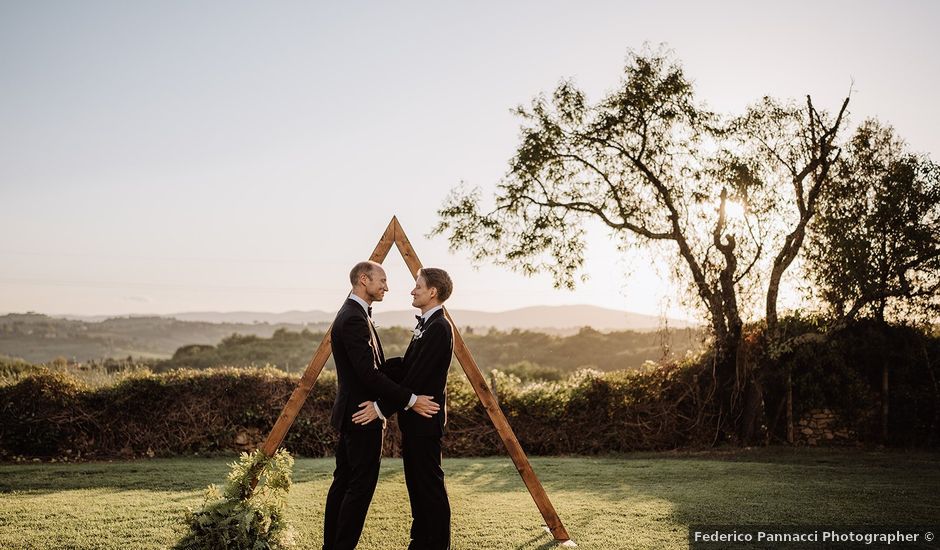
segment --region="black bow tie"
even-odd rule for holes
[[[369,306],[367,308],[367,314],[371,319],[372,308],[373,307]]]
[[[423,329],[425,324],[425,320],[423,316],[419,315],[415,315],[416,320],[418,321],[417,328]]]

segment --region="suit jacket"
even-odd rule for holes
[[[380,430],[384,428],[384,421],[377,419],[365,425],[358,425],[352,422],[352,415],[358,411],[360,402],[383,399],[397,407],[404,408],[408,403],[413,391],[396,383],[379,371],[379,367],[384,361],[384,355],[375,329],[361,305],[351,299],[347,299],[336,316],[331,329],[332,351],[336,367],[338,383],[337,396],[332,410],[331,425],[338,431],[361,430]]]
[[[381,368],[391,378],[410,388],[418,395],[432,395],[442,409],[430,418],[423,417],[411,410],[404,411],[403,407],[390,400],[380,399],[377,403],[386,417],[398,412],[399,426],[402,432],[416,435],[443,436],[446,420],[446,385],[448,371],[453,353],[454,340],[452,327],[441,309],[432,314],[426,321],[422,335],[412,339],[401,361],[391,360]]]

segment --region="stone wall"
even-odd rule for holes
[[[848,427],[836,413],[827,408],[810,410],[806,415],[797,422],[795,433],[797,444],[810,446],[855,444],[857,440],[857,433]]]

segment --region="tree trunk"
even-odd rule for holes
[[[716,389],[715,398],[719,408],[719,422],[718,431],[721,440],[726,443],[740,443],[740,431],[742,416],[742,400],[743,381],[739,376],[738,359],[741,345],[740,328],[725,331],[725,338],[721,340],[716,339],[716,351],[714,367],[714,376]]]
[[[792,372],[792,368],[787,368],[786,391],[786,423],[787,421],[786,432],[787,442],[792,445],[795,441],[795,435],[793,409],[793,395]]]
[[[921,344],[924,357],[925,365],[927,372],[930,376],[932,384],[934,397],[933,409],[934,413],[928,432],[927,446],[930,447],[934,444],[937,426],[940,425],[940,385],[934,372],[933,365],[930,359],[926,345],[922,340]]]
[[[740,436],[742,444],[747,445],[753,444],[758,433],[761,419],[764,415],[764,397],[763,386],[755,369],[749,375],[746,381],[746,386],[744,394],[744,405],[742,415]]]
[[[887,362],[883,363],[882,384],[882,394],[881,427],[883,444],[887,445],[889,440],[888,416],[889,414],[889,374]]]

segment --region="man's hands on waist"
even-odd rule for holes
[[[419,395],[410,409],[422,416],[429,418],[438,413],[440,409],[440,405],[434,401],[434,396]],[[354,423],[361,425],[371,422],[380,417],[377,406],[375,406],[373,401],[366,401],[359,404],[360,410],[352,415],[352,419]]]

